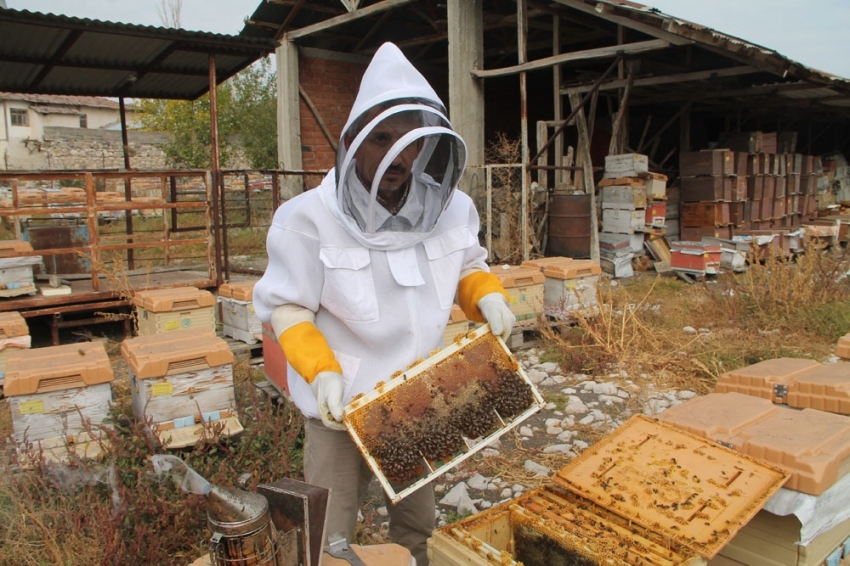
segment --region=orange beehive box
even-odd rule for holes
[[[206,328],[215,332],[215,297],[208,291],[192,287],[179,287],[162,289],[139,291],[134,294],[133,301],[137,311],[138,332],[140,336],[144,336],[179,330],[194,328]]]
[[[0,258],[14,257],[23,252],[32,252],[33,248],[30,242],[19,240],[0,240]]]
[[[220,297],[225,297],[243,301],[252,301],[253,291],[256,281],[252,280],[253,281],[245,281],[231,282],[223,284],[218,288],[218,293]]]
[[[270,324],[262,323],[262,339],[263,365],[264,371],[266,378],[277,391],[283,396],[288,398],[289,394],[287,362],[285,354],[276,337],[273,329]]]
[[[133,338],[123,342],[120,353],[130,368],[130,381],[133,412],[137,419],[152,422],[152,429],[170,449],[193,445],[204,431],[203,422],[225,421],[224,435],[233,434],[242,430],[235,416],[235,399],[232,368],[234,356],[226,342],[207,329],[198,328]]]
[[[793,383],[789,388],[785,402],[791,407],[816,409],[844,415],[850,415],[850,362],[839,362],[834,364],[824,364],[813,368],[795,377]]]
[[[0,312],[0,339],[29,335],[29,331],[28,326],[23,316],[18,311],[11,311],[7,312]]]
[[[737,392],[767,399],[776,402],[783,402],[787,394],[787,387],[789,382],[798,375],[820,365],[818,361],[792,358],[778,358],[760,362],[752,365],[725,373],[719,376],[715,388],[715,392],[720,393]]]
[[[839,339],[836,346],[835,353],[836,356],[847,359],[850,359],[850,334],[846,334]]]
[[[4,387],[4,395],[9,399],[16,442],[21,443],[26,439],[31,442],[60,437],[71,438],[87,430],[84,420],[90,420],[93,425],[100,425],[105,421],[111,399],[111,384],[114,379],[113,369],[102,342],[89,342],[34,349],[23,349],[11,356],[7,363]]]
[[[832,413],[811,409],[798,410],[773,404],[769,400],[738,393],[714,393],[697,397],[657,414],[656,419],[734,449],[744,454],[770,462],[787,470],[791,475],[785,487],[808,494],[819,495],[850,471],[850,418]]]
[[[786,471],[638,414],[586,450],[552,477],[552,485],[547,485],[494,508],[438,529],[429,541],[433,566],[466,564],[512,566],[520,562],[527,564],[588,564],[612,566],[697,565],[716,555],[726,542],[751,519],[787,478]]]
[[[502,265],[491,268],[491,272],[498,277],[509,296],[509,307],[516,317],[520,326],[534,324],[537,315],[543,312],[545,275],[538,269],[527,267]]]

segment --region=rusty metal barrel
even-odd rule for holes
[[[591,196],[586,194],[568,194],[555,192],[550,198],[549,209],[549,222],[548,239],[546,249],[546,256],[561,256],[575,258],[590,258],[591,230]]]

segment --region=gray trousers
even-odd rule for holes
[[[343,534],[350,543],[354,536],[359,506],[374,475],[347,432],[328,429],[320,420],[307,418],[305,422],[305,439],[304,462],[305,482],[331,490],[326,526],[326,535]],[[416,560],[417,566],[428,566],[427,541],[435,527],[435,498],[432,484],[428,483],[393,506],[385,494],[385,500],[389,516],[389,533],[391,541],[408,549]]]

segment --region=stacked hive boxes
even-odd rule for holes
[[[9,297],[36,293],[33,271],[33,267],[42,263],[42,256],[23,256],[19,254],[33,251],[31,243],[18,240],[5,240],[0,242],[0,297]]]
[[[192,287],[173,288],[141,291],[135,293],[133,300],[137,312],[138,324],[138,335],[145,336],[184,329],[205,328],[215,332],[215,314],[214,310],[215,298],[210,292]]]
[[[429,555],[434,566],[539,564],[684,565],[697,566],[717,554],[730,537],[741,528],[782,485],[788,473],[673,427],[637,414],[584,452],[552,477],[551,483],[474,516],[438,529],[429,541]]]
[[[91,433],[96,434],[104,427],[112,395],[111,385],[114,379],[113,370],[103,344],[99,342],[93,342],[23,350],[10,357],[7,364],[4,391],[10,405],[15,442],[22,448],[35,443],[59,460],[67,460],[66,446],[73,446],[78,455],[92,457],[99,453],[99,444],[93,441]]]
[[[601,272],[600,265],[590,260],[579,260],[563,257],[552,257],[523,262],[522,266],[541,270],[545,278],[544,283],[543,314],[561,320],[573,320],[576,315],[591,316],[598,314],[598,282]]]
[[[221,285],[218,290],[218,300],[221,304],[222,334],[249,344],[255,344],[262,336],[262,325],[255,313],[252,301],[253,287],[257,281],[245,281],[241,282],[232,282]]]
[[[11,355],[24,349],[30,348],[31,344],[31,339],[26,321],[19,313],[15,311],[0,313],[0,388],[4,382],[6,368],[8,360]]]
[[[699,241],[703,236],[731,239],[733,225],[743,225],[744,217],[744,202],[746,198],[746,177],[744,169],[747,160],[741,160],[736,164],[736,155],[728,150],[709,150],[682,154],[680,158],[681,187],[680,194],[680,236],[682,240]]]
[[[599,184],[602,213],[602,231],[599,236],[602,267],[617,278],[632,275],[631,258],[644,254],[644,240],[646,232],[663,234],[666,221],[666,176],[648,172],[648,156],[638,154],[606,155],[604,178]]]
[[[795,410],[773,404],[769,399],[731,392],[711,394],[693,399],[659,414],[659,420],[696,435],[783,468],[791,475],[781,492],[721,550],[721,555],[751,566],[773,566],[778,565],[811,566],[834,563],[844,554],[844,543],[850,540],[850,489],[850,478],[850,417],[812,409]],[[825,503],[832,511],[833,521],[815,517]],[[758,373],[769,380],[768,371],[750,372],[751,379]]]
[[[509,306],[517,320],[515,328],[537,328],[537,316],[543,312],[544,298],[544,285],[545,277],[539,269],[520,266],[501,265],[492,267],[491,272],[498,277],[509,296]]]
[[[226,342],[207,329],[198,328],[129,339],[121,345],[121,354],[130,368],[130,382],[133,411],[136,418],[151,424],[151,432],[157,435],[167,448],[178,448],[193,445],[203,436],[208,426],[220,425],[224,436],[240,433],[242,428],[236,416],[232,366],[233,354]]]

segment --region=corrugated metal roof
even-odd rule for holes
[[[114,109],[116,110],[120,107],[118,102],[104,98],[98,97],[29,94],[5,92],[0,92],[0,100],[13,100],[27,102],[40,105],[49,105],[94,107]]]
[[[146,98],[195,99],[209,90],[209,55],[215,55],[217,82],[222,82],[262,57],[274,51],[278,43],[268,38],[236,36],[118,23],[9,9],[0,7],[0,90],[23,93]]]

